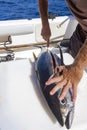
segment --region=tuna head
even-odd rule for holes
[[[38,77],[40,84],[41,89],[46,100],[51,110],[62,127],[65,124],[68,129],[70,128],[72,123],[74,112],[74,103],[72,101],[72,92],[70,88],[65,98],[60,102],[58,98],[62,91],[62,89],[58,90],[55,94],[51,96],[50,94],[50,90],[57,84],[52,84],[48,86],[45,85],[46,81],[53,75],[55,74],[55,70],[57,67],[58,66],[62,65],[62,63],[63,63],[61,58],[60,58],[55,54],[48,50],[47,50],[43,52],[42,52],[38,58],[36,62],[36,65]],[[60,75],[57,69],[57,76]]]

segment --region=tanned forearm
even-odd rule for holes
[[[48,22],[48,0],[38,0],[40,13],[42,21],[42,25],[43,24],[46,22]]]
[[[84,70],[87,66],[87,39],[86,39],[83,45],[79,51],[75,59],[74,64],[76,64],[80,69]]]

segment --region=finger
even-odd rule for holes
[[[62,80],[63,80],[63,75],[49,79],[46,83],[46,85],[49,85],[53,83],[58,82]]]
[[[47,35],[42,35],[43,39],[48,42],[46,43],[49,44],[49,38],[51,38]]]
[[[73,102],[77,101],[76,100],[77,94],[77,85],[76,83],[73,87]]]
[[[43,36],[43,38],[46,42],[47,41],[47,37],[45,36]]]
[[[55,69],[55,71],[61,73],[59,72],[63,72],[64,68],[64,66],[60,66],[58,65]]]
[[[67,80],[64,79],[64,80],[60,82],[50,91],[50,95],[54,95],[57,91],[65,85],[66,85],[67,81]]]
[[[68,89],[69,89],[71,85],[70,81],[68,81],[61,94],[59,98],[60,101],[63,100],[68,91]]]
[[[59,66],[59,72],[63,71],[65,67],[66,66]]]

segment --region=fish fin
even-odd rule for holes
[[[60,45],[58,45],[60,53],[60,58],[61,56],[60,60],[61,58],[61,65],[64,65],[63,53],[61,48]]]
[[[33,56],[35,61],[37,61],[37,58],[34,52],[33,51]]]

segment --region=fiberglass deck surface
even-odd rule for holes
[[[30,58],[13,61],[10,62],[0,63],[0,130],[59,130],[66,130],[66,128],[64,127],[62,128],[56,120],[54,116],[51,112],[42,94],[38,84],[35,72],[32,54],[28,52],[28,53],[25,54],[30,57]],[[78,96],[76,101],[75,112],[74,120],[72,125],[71,130],[87,130],[87,111],[86,113],[87,105],[86,101],[87,99],[87,73],[86,75],[85,71],[82,79],[79,84],[78,89]],[[64,59],[66,64],[70,63],[73,61],[72,57],[68,54],[65,53],[64,55]]]

